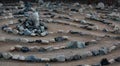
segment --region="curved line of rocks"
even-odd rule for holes
[[[33,55],[30,55],[26,57],[24,56],[19,55],[15,55],[11,53],[0,53],[0,58],[6,59],[7,60],[11,60],[9,59],[14,60],[21,61],[34,62],[62,62],[69,61],[78,60],[89,57],[93,56],[104,55],[112,52],[112,51],[120,48],[120,44],[116,44],[110,47],[101,47],[101,48],[96,50],[88,51],[87,52],[78,54],[79,53],[75,54],[74,54],[70,56],[60,55],[56,57],[52,58],[38,58]]]

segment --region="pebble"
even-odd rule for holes
[[[54,43],[55,43],[55,39],[50,39],[49,42]]]
[[[5,37],[0,37],[0,41],[5,41],[6,40]]]
[[[115,60],[114,59],[110,59],[109,62],[111,64],[115,62]]]
[[[106,47],[101,47],[100,51],[99,49],[100,54],[102,54],[103,55],[108,53],[108,48]]]
[[[116,57],[115,60],[116,62],[120,62],[120,56],[118,57]]]
[[[24,30],[24,35],[29,36],[31,35],[31,31],[27,29]]]
[[[13,55],[12,58],[14,60],[18,60],[20,55]]]
[[[15,50],[19,50],[18,51],[23,47],[20,45],[16,45],[15,48]]]
[[[50,66],[50,64],[48,63],[46,63],[45,66]]]
[[[45,52],[47,50],[45,48],[41,47],[39,50],[39,52]]]
[[[49,62],[51,60],[48,58],[41,58],[41,61],[44,62]]]
[[[53,51],[55,49],[53,48],[55,47],[49,46],[45,49],[48,51]]]
[[[14,29],[13,30],[13,34],[18,34],[20,32],[18,30]]]
[[[49,32],[44,31],[46,32],[42,32],[41,35],[43,37],[49,34],[47,33]]]
[[[96,56],[100,54],[98,50],[93,50],[91,51],[94,56]]]
[[[45,44],[49,44],[49,41],[47,40],[42,40],[42,43]]]
[[[111,52],[111,51],[116,49],[118,47],[114,46],[111,46],[108,51]]]
[[[34,55],[30,55],[26,57],[25,56],[25,60],[28,62],[35,62],[36,60],[36,59]]]
[[[25,57],[23,56],[19,56],[19,58],[18,59],[22,61],[26,60],[25,59]]]

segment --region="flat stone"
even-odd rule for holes
[[[104,58],[102,59],[101,59],[100,63],[102,66],[107,65],[109,65],[110,64],[107,59],[108,58]]]
[[[100,54],[102,54],[103,55],[108,53],[108,48],[104,47],[101,47],[100,51],[99,49]]]
[[[77,60],[81,59],[81,55],[77,54],[75,55],[73,55],[73,60]]]
[[[17,58],[21,61],[24,61],[25,59],[25,57],[23,56],[19,56],[19,58]]]
[[[45,44],[49,44],[49,41],[47,40],[42,40],[42,43]]]
[[[4,59],[8,59],[12,58],[12,54],[10,53],[2,53],[2,55]]]
[[[50,62],[57,62],[57,59],[55,58],[50,58]]]
[[[35,56],[31,55],[30,55],[26,57],[25,56],[25,60],[28,62],[35,62],[36,60]]]
[[[65,56],[64,55],[60,55],[56,57],[57,61],[62,62],[66,61],[65,60]]]
[[[40,49],[36,46],[31,47],[29,48],[31,52],[32,51],[38,51]]]
[[[27,52],[30,51],[28,47],[22,47],[20,50],[23,52]]]
[[[61,36],[56,37],[54,38],[56,42],[60,42],[64,40],[65,39]]]

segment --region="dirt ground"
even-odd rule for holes
[[[96,44],[94,44],[90,45],[85,48],[81,49],[67,49],[49,52],[39,53],[41,52],[30,52],[26,53],[18,52],[13,52],[11,53],[18,54],[26,56],[30,54],[32,54],[39,57],[52,57],[56,56],[60,54],[69,55],[71,55],[75,53],[85,52],[89,50],[95,49],[105,46],[110,46],[114,44],[115,43],[120,42],[119,40],[115,40],[108,38],[104,38]],[[120,48],[116,50],[111,53],[109,53],[106,55],[102,55],[98,56],[90,57],[83,59],[75,61],[63,62],[57,63],[59,62],[54,63],[50,63],[51,66],[75,66],[81,64],[89,64],[98,63],[102,58],[106,58],[110,59],[120,55]],[[85,41],[89,41],[95,39],[95,37],[87,36],[81,36],[65,34],[56,34],[48,35],[44,37],[40,37],[38,36],[34,37],[26,36],[22,36],[11,34],[6,33],[1,30],[0,31],[0,37],[18,37],[32,39],[49,39],[53,38],[57,36],[62,36],[66,35],[70,37],[69,40],[69,41],[72,40]],[[69,26],[62,25],[60,24],[46,23],[47,27],[48,25],[48,30],[46,31],[50,32],[51,31],[64,30],[66,31],[71,29],[72,30],[77,30],[83,32],[91,33],[92,35],[101,36],[105,35],[116,36],[120,36],[119,34],[115,34],[102,32],[98,31],[89,31],[81,28],[77,28],[72,26],[67,25]],[[0,42],[0,52],[9,52],[10,47],[17,45],[32,46],[46,47],[47,46],[61,46],[66,45],[68,41],[60,42],[47,45],[31,43],[27,43],[15,42],[7,41],[9,42]],[[0,66],[43,66],[46,64],[44,63],[31,63],[23,62],[8,60],[0,60]],[[103,24],[99,22],[87,19],[86,20],[87,22],[92,23],[98,26],[100,29],[105,28],[111,29],[111,27],[107,25]],[[83,20],[85,16],[78,13],[76,13],[70,18],[77,18]],[[12,20],[16,22],[18,20],[16,19],[9,19],[5,20],[0,20],[0,27],[3,24],[7,23],[8,21]],[[71,22],[75,24],[79,24],[78,23],[70,21],[71,20],[60,19],[58,20],[63,20],[61,21],[69,23]],[[111,20],[107,20],[110,22],[114,24],[117,24],[119,27],[120,29],[120,22],[116,22]],[[108,66],[120,66],[120,63],[115,63],[110,65]],[[40,18],[47,18],[41,14],[45,13],[42,11],[41,10],[40,15],[41,13]],[[55,13],[58,15],[60,14]],[[54,19],[56,19],[55,17]],[[80,25],[82,25],[81,23]]]

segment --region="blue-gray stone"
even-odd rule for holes
[[[27,29],[24,30],[24,35],[28,36],[31,35],[31,31]]]
[[[23,52],[27,52],[30,51],[28,47],[22,47],[20,50]]]
[[[28,56],[24,59],[28,62],[35,62],[36,60],[35,56],[31,55]]]

